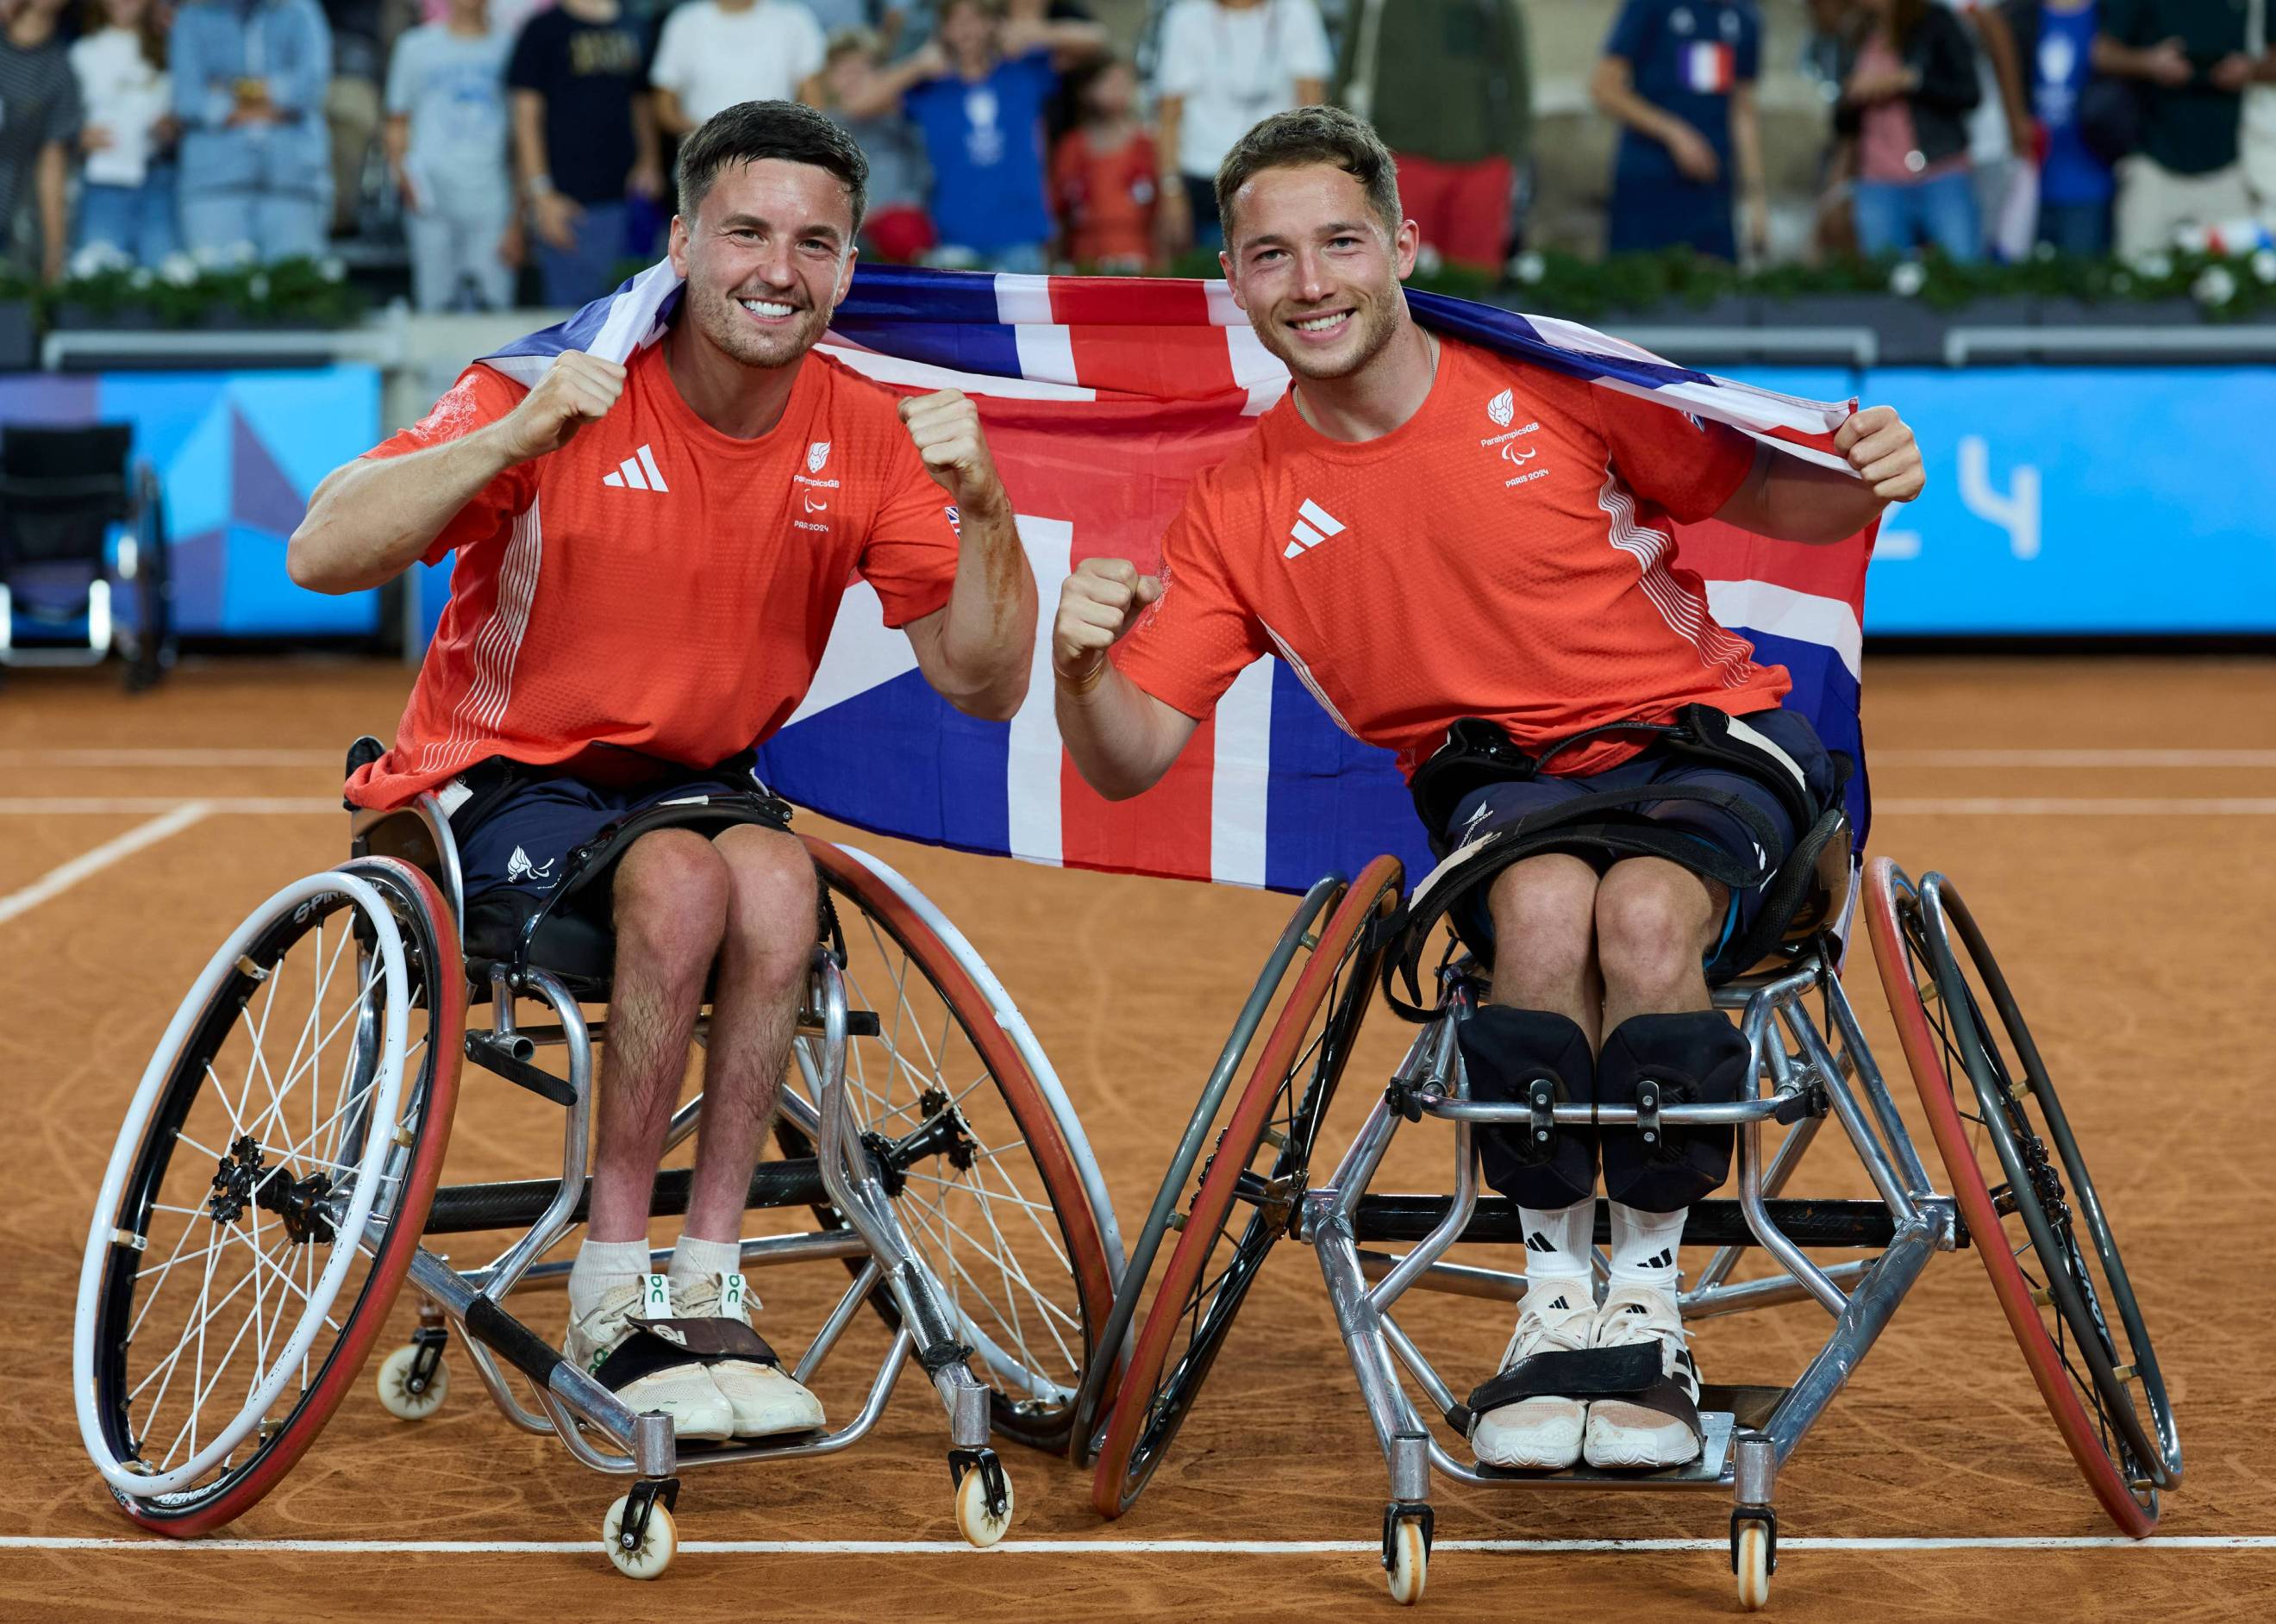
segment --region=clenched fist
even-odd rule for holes
[[[1125,559],[1094,558],[1084,560],[1065,579],[1053,630],[1052,659],[1054,672],[1060,681],[1077,688],[1089,688],[1101,675],[1107,649],[1128,632],[1139,614],[1160,597],[1163,588],[1159,577],[1140,573],[1133,564]]]
[[[1878,405],[1853,413],[1836,431],[1833,444],[1878,498],[1885,502],[1908,502],[1919,495],[1925,483],[1924,470],[1914,434],[1892,407]]]
[[[949,390],[899,400],[897,410],[929,475],[954,498],[960,509],[980,511],[1004,500],[1002,488],[982,428],[977,406],[960,391]]]
[[[553,452],[567,444],[586,423],[603,417],[622,394],[626,376],[626,367],[585,353],[565,351],[514,410],[499,422],[510,463],[520,463]]]

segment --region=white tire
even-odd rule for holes
[[[1426,1586],[1429,1553],[1420,1522],[1401,1519],[1395,1526],[1392,1544],[1392,1559],[1387,1574],[1390,1594],[1398,1605],[1411,1606],[1421,1601]]]
[[[415,1393],[409,1389],[409,1377],[420,1348],[407,1344],[389,1354],[380,1364],[375,1384],[380,1404],[389,1414],[402,1421],[413,1422],[423,1420],[441,1408],[448,1393],[448,1367],[438,1360],[426,1389]]]
[[[621,1496],[611,1505],[603,1521],[603,1539],[609,1559],[619,1572],[633,1579],[651,1580],[660,1576],[670,1566],[677,1549],[676,1526],[671,1510],[660,1502],[652,1506],[643,1540],[636,1551],[625,1551],[620,1537],[629,1503],[629,1496]]]
[[[1005,1501],[1000,1515],[990,1513],[987,1502],[983,1470],[976,1466],[967,1471],[957,1485],[954,1496],[954,1514],[959,1533],[972,1546],[984,1549],[997,1544],[1009,1529],[1015,1512],[1013,1486],[1008,1475],[1004,1478]]]
[[[1739,1529],[1735,1557],[1737,1594],[1741,1609],[1748,1612],[1758,1612],[1767,1605],[1770,1594],[1769,1531],[1761,1522],[1744,1522]]]

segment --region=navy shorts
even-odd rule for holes
[[[1751,776],[1700,764],[1653,747],[1607,771],[1583,777],[1546,777],[1489,785],[1467,795],[1456,807],[1451,827],[1459,831],[1485,811],[1498,822],[1560,806],[1597,792],[1675,783],[1729,792],[1758,809],[1778,832],[1779,844],[1764,866],[1773,874],[1800,835],[1782,800],[1771,787]],[[1754,834],[1731,812],[1699,801],[1634,803],[1621,809],[1690,833],[1702,843],[1751,864],[1758,861]],[[1744,720],[1782,748],[1802,769],[1810,794],[1820,805],[1830,804],[1839,785],[1836,765],[1804,717],[1794,711],[1773,709],[1746,714]],[[1718,940],[1708,956],[1751,923],[1761,906],[1766,884],[1734,892]],[[1482,943],[1492,940],[1484,886],[1479,886],[1454,909],[1454,922],[1467,940]],[[1574,854],[1608,867],[1612,859],[1600,850],[1576,849]]]

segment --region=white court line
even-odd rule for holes
[[[1966,749],[1919,749],[1887,748],[1869,753],[1872,766],[2059,769],[2095,767],[2170,768],[2276,768],[2276,749],[2227,748]]]
[[[125,767],[216,768],[339,766],[345,759],[344,751],[315,749],[155,748],[0,748],[0,766],[76,768]]]
[[[718,1555],[1097,1555],[1135,1554],[1243,1555],[1380,1554],[1379,1540],[1006,1539],[983,1553],[962,1541],[827,1540],[793,1541],[754,1540],[681,1541],[678,1548],[684,1553]],[[0,1536],[0,1550],[326,1554],[588,1554],[599,1544],[598,1537],[579,1540],[166,1539],[163,1538]],[[2138,1541],[2116,1536],[2024,1537],[1780,1537],[1780,1550],[1889,1552],[2002,1550],[2276,1550],[2276,1536],[2159,1536]],[[1622,1539],[1438,1539],[1433,1550],[1518,1554],[1616,1554],[1727,1551],[1726,1537]]]
[[[126,815],[182,806],[179,797],[28,797],[0,798],[0,815],[63,816]],[[196,803],[211,814],[296,815],[343,814],[344,808],[338,798],[244,797],[206,797]]]
[[[2221,816],[2276,816],[2276,798],[1891,798],[1875,797],[1874,810],[1880,814],[2037,816],[2125,816],[2134,817],[2171,815]]]
[[[4,923],[125,858],[168,838],[205,818],[214,808],[206,801],[177,802],[171,809],[54,869],[34,884],[0,899],[0,923]]]

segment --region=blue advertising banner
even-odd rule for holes
[[[284,572],[284,542],[303,515],[308,493],[331,468],[368,449],[379,438],[380,380],[376,368],[360,364],[307,370],[120,373],[80,376],[25,375],[0,376],[0,424],[127,421],[135,428],[134,454],[156,467],[165,496],[179,632],[193,636],[361,636],[378,630],[378,593],[330,596],[295,588]]]

